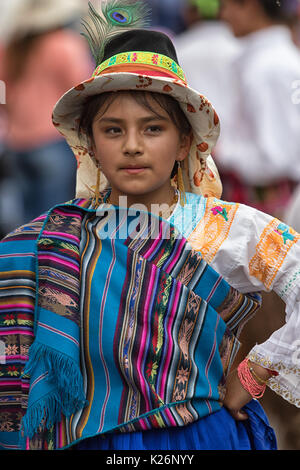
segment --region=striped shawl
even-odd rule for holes
[[[83,438],[100,433],[133,431],[161,427],[185,425],[220,408],[225,389],[225,379],[238,347],[238,336],[244,323],[260,305],[260,296],[240,294],[206,263],[173,226],[163,220],[146,216],[141,219],[127,211],[113,208],[104,211],[89,208],[90,201],[75,200],[57,207],[6,237],[0,244],[0,345],[2,349],[0,368],[0,448],[64,448]],[[97,348],[92,348],[92,342],[97,342]]]

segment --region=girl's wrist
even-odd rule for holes
[[[256,364],[250,362],[247,356],[239,365],[237,369],[238,377],[243,387],[252,397],[257,399],[261,398],[264,394],[266,389],[266,385],[268,380],[270,376],[267,370]]]
[[[262,383],[267,382],[273,374],[272,373],[272,372],[265,368],[249,360],[248,363],[248,365],[252,374],[257,381]]]

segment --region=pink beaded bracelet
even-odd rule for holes
[[[249,367],[248,363],[249,359],[245,358],[239,365],[237,370],[239,379],[243,387],[252,397],[257,399],[263,397],[266,387],[266,383],[258,384],[254,378]]]

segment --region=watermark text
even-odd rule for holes
[[[294,90],[292,94],[292,103],[296,105],[300,104],[300,79],[296,80],[294,80],[292,84],[292,89]]]
[[[0,341],[0,364],[4,364],[6,363],[5,356],[5,342],[1,340]]]
[[[6,104],[6,85],[4,81],[0,80],[0,104]]]

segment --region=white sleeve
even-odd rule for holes
[[[250,352],[251,360],[267,368],[277,371],[279,375],[271,378],[268,383],[272,389],[295,405],[300,407],[300,235],[291,228],[274,218],[268,215],[246,206],[229,204],[220,201],[207,208],[207,214],[214,212],[219,223],[217,230],[212,224],[213,216],[209,215],[209,225],[201,225],[207,235],[202,242],[206,259],[216,271],[220,273],[232,286],[244,293],[256,291],[267,291],[274,290],[286,304],[286,322],[284,326],[272,334],[269,339],[262,344],[255,346]],[[212,251],[212,234],[209,230],[210,225],[214,231],[214,240],[218,240],[218,250]],[[226,209],[227,221],[222,220],[221,212]],[[218,212],[214,210],[214,206],[218,207]],[[207,239],[210,244],[208,249]]]

